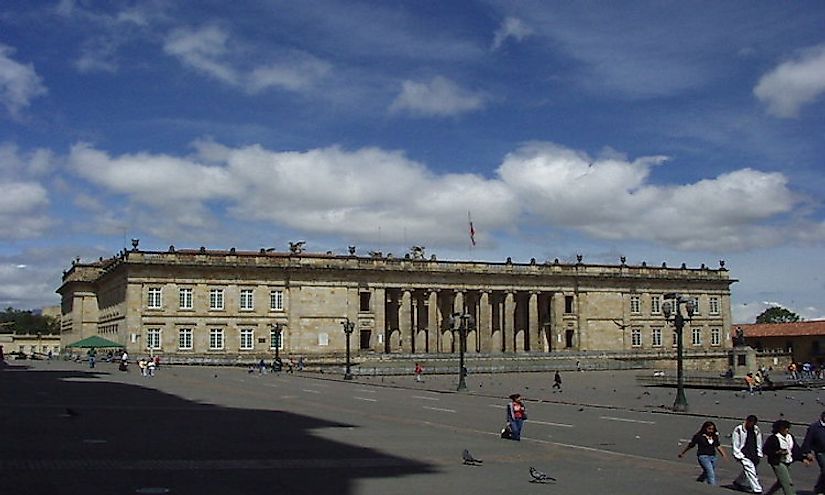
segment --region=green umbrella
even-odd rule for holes
[[[95,335],[83,339],[66,346],[68,348],[123,348],[124,345],[114,342],[99,336]]]

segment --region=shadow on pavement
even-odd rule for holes
[[[154,493],[218,495],[271,493],[310,494],[327,493],[354,494],[356,481],[365,478],[397,477],[435,471],[433,466],[369,449],[328,440],[313,434],[319,428],[348,428],[353,425],[327,422],[301,415],[300,409],[293,412],[236,409],[192,402],[148,388],[100,380],[94,373],[63,371],[29,371],[16,365],[0,371],[0,492],[11,494],[115,494]]]

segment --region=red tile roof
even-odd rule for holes
[[[739,324],[733,325],[733,333],[735,334],[737,328],[742,328],[745,338],[770,337],[787,337],[800,336],[825,335],[825,320],[814,320],[810,321],[787,323],[755,324]]]

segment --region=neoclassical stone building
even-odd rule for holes
[[[120,343],[132,354],[155,353],[178,359],[247,359],[272,356],[277,345],[281,353],[308,356],[332,355],[344,352],[346,339],[341,323],[347,319],[356,325],[350,341],[355,354],[436,354],[457,352],[455,333],[450,326],[450,316],[456,313],[471,314],[474,323],[467,333],[467,353],[552,353],[570,351],[673,351],[675,334],[662,315],[663,293],[678,292],[696,301],[698,311],[684,331],[686,350],[727,349],[731,347],[730,280],[727,269],[652,266],[604,265],[553,262],[503,263],[426,259],[421,248],[402,258],[373,253],[368,256],[346,255],[305,253],[298,244],[288,252],[255,252],[200,250],[141,251],[135,248],[89,264],[76,260],[62,277],[62,344],[97,334]]]

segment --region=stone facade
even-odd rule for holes
[[[231,357],[248,358],[271,357],[277,342],[273,329],[276,324],[282,329],[281,353],[310,356],[341,355],[347,342],[342,323],[346,319],[356,324],[350,340],[354,354],[441,354],[458,352],[450,315],[465,314],[472,318],[467,334],[467,353],[486,354],[591,351],[671,352],[675,345],[673,327],[664,320],[661,310],[664,293],[677,292],[698,301],[698,311],[685,330],[685,348],[690,352],[731,348],[730,280],[727,269],[658,267],[575,263],[499,263],[426,259],[419,255],[394,258],[374,253],[368,256],[303,253],[299,248],[291,253],[194,250],[174,250],[164,252],[124,251],[112,258],[90,263],[75,262],[64,274],[59,292],[62,297],[62,332],[64,344],[96,334],[123,344],[130,353],[155,353],[177,358]]]

